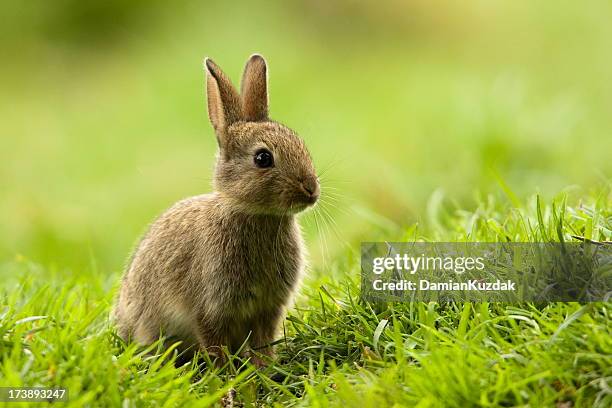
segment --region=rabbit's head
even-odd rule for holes
[[[240,95],[229,79],[211,59],[206,58],[208,113],[218,141],[219,151],[214,177],[214,188],[222,195],[246,211],[253,213],[279,215],[297,213],[314,204],[318,199],[320,192],[319,182],[309,153],[304,143],[295,132],[283,125],[268,119],[267,63],[261,55],[253,55],[247,62],[242,79]]]

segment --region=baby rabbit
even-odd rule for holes
[[[205,59],[207,83],[208,114],[216,135],[219,149],[214,174],[214,192],[185,199],[177,203],[155,220],[140,242],[124,275],[115,310],[115,317],[119,335],[126,340],[131,338],[142,344],[154,342],[161,334],[182,340],[184,345],[206,351],[223,359],[220,347],[225,346],[234,352],[248,339],[249,347],[272,357],[270,344],[274,339],[285,310],[299,284],[304,267],[305,250],[296,215],[316,203],[320,193],[319,182],[308,150],[296,132],[268,118],[267,63],[261,55],[252,55],[246,64],[239,94],[228,78],[210,58]],[[261,359],[254,359],[254,364],[263,365]]]

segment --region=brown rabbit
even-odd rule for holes
[[[214,175],[214,192],[185,199],[175,204],[155,221],[141,240],[125,273],[115,311],[119,335],[126,340],[132,338],[142,344],[150,344],[162,334],[180,339],[186,346],[193,346],[220,356],[220,347],[225,346],[235,352],[248,338],[248,346],[271,356],[272,351],[268,344],[274,339],[285,310],[299,284],[304,267],[305,251],[296,214],[315,204],[321,191],[308,149],[294,131],[268,118],[267,63],[261,55],[252,55],[245,66],[240,96],[229,79],[211,59],[206,58],[208,113],[217,137],[219,149]]]

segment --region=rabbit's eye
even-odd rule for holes
[[[268,168],[273,166],[274,162],[273,156],[271,152],[266,149],[261,149],[256,152],[254,157],[254,161],[257,166],[261,168]]]

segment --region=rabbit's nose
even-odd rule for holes
[[[303,193],[313,202],[317,200],[319,196],[320,192],[320,188],[319,183],[316,177],[310,176],[304,178],[300,180],[300,186]]]

